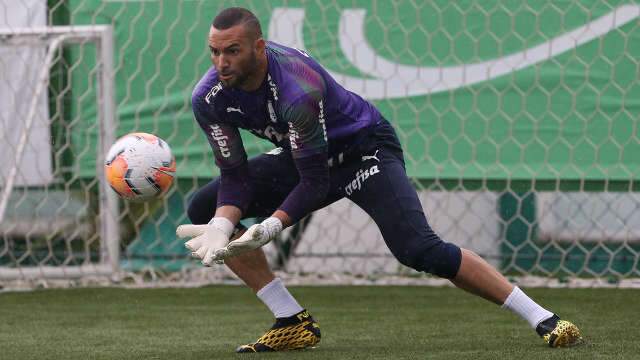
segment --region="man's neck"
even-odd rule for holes
[[[240,89],[246,92],[251,92],[255,91],[260,88],[264,81],[267,75],[268,69],[268,64],[266,52],[263,57],[259,60],[257,64],[257,68],[253,76],[242,86],[240,86]]]

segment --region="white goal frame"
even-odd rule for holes
[[[0,195],[0,222],[4,219],[21,161],[36,114],[39,98],[43,91],[48,91],[50,70],[54,63],[54,55],[65,44],[81,44],[92,42],[96,45],[96,53],[98,120],[100,129],[97,156],[98,165],[103,163],[106,152],[115,139],[116,123],[114,81],[114,67],[113,63],[114,51],[113,29],[111,25],[93,25],[89,26],[58,26],[0,29],[0,44],[16,46],[25,45],[46,47],[46,54],[29,107],[23,131],[20,136],[13,163]],[[97,165],[97,176],[100,182],[99,206],[100,230],[100,263],[75,266],[41,266],[10,268],[0,266],[0,280],[33,279],[66,279],[90,276],[113,276],[118,274],[120,253],[119,246],[118,203],[117,195],[110,189],[104,178],[104,167]]]

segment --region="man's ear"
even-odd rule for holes
[[[266,41],[261,37],[257,39],[256,39],[254,43],[254,49],[258,52],[263,52],[266,46]]]

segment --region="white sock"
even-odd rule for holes
[[[553,316],[553,314],[539,305],[530,298],[516,286],[501,307],[509,309],[520,316],[527,321],[528,321],[532,328],[536,328],[539,323]]]
[[[266,285],[257,292],[257,295],[272,312],[276,318],[288,317],[296,314],[302,311],[303,309],[289,292],[279,278],[276,278]]]

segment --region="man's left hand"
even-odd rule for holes
[[[237,239],[230,242],[226,246],[215,251],[213,257],[214,261],[220,262],[227,258],[236,256],[263,246],[274,239],[283,229],[283,224],[277,217],[270,217],[259,224],[255,224],[248,228],[243,235]]]

